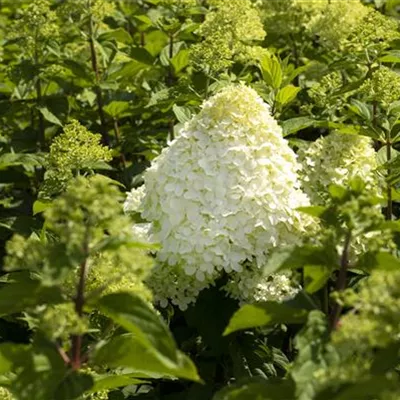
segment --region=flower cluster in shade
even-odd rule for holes
[[[263,276],[262,269],[268,259],[269,252],[279,245],[296,242],[311,220],[296,212],[297,207],[309,205],[308,197],[301,190],[298,175],[299,166],[295,154],[288,145],[276,120],[271,116],[269,108],[254,90],[243,85],[225,87],[222,91],[203,103],[202,110],[186,124],[177,137],[154,161],[144,176],[144,197],[140,205],[137,200],[143,193],[143,187],[129,196],[125,209],[133,211],[137,205],[143,219],[151,223],[150,234],[152,240],[160,243],[161,248],[157,254],[157,264],[149,281],[157,300],[164,304],[169,300],[183,308],[194,301],[201,290],[214,283],[222,275],[227,274],[228,280],[225,290],[233,297],[243,301],[251,301],[270,298],[277,299],[294,292],[289,279]],[[280,289],[276,290],[274,280]]]
[[[196,44],[191,47],[191,58],[193,63],[198,67],[212,73],[216,73],[227,69],[232,66],[234,62],[238,61],[243,62],[249,62],[253,58],[257,59],[267,51],[259,46],[254,46],[254,42],[259,42],[264,39],[265,33],[259,13],[250,0],[210,0],[209,3],[212,8],[207,14],[205,20],[199,29],[198,34],[203,38],[202,42]]]
[[[337,132],[333,132],[328,135],[320,138],[299,150],[299,160],[302,165],[301,177],[303,188],[311,200],[312,204],[324,204],[328,197],[328,190],[330,185],[334,184],[347,187],[352,179],[359,177],[366,183],[368,189],[377,189],[379,185],[379,180],[376,172],[377,164],[375,151],[372,146],[372,140],[364,136],[352,134],[345,134]]]
[[[376,102],[383,107],[388,107],[392,103],[400,99],[400,75],[396,72],[384,66],[381,66],[373,72],[371,77],[366,80],[360,88],[360,92],[364,94],[370,102],[371,101]]]

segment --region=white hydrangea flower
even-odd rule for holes
[[[212,284],[224,273],[230,274],[237,282],[237,274],[242,273],[244,262],[251,263],[255,274],[259,274],[268,257],[268,252],[275,247],[298,240],[299,233],[305,230],[309,219],[295,211],[297,207],[309,205],[308,197],[301,191],[298,176],[299,165],[295,154],[288,145],[276,120],[271,116],[269,108],[253,89],[242,85],[227,87],[203,104],[201,112],[186,124],[179,134],[154,161],[145,174],[145,196],[141,205],[142,217],[152,223],[151,232],[152,239],[162,245],[157,255],[158,265],[149,282],[162,304],[168,299],[183,308],[195,300],[199,291]],[[242,298],[249,299],[250,293],[243,289]],[[233,283],[226,288],[233,293],[233,287],[237,284]]]
[[[303,167],[301,175],[304,190],[307,194],[313,204],[323,204],[327,197],[329,185],[334,184],[348,186],[349,181],[359,176],[367,185],[371,189],[378,187],[378,177],[376,173],[377,163],[375,151],[372,146],[372,140],[368,137],[357,135],[334,132],[326,136],[318,139],[307,147],[299,150],[299,159]]]
[[[143,199],[145,194],[145,186],[143,185],[137,188],[133,188],[130,192],[127,193],[127,197],[124,203],[123,208],[126,214],[143,211],[140,208]]]

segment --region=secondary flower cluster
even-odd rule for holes
[[[372,142],[370,138],[364,136],[334,132],[326,136],[318,139],[307,147],[299,151],[299,161],[303,164],[303,169],[301,175],[304,190],[307,194],[313,204],[323,204],[327,198],[329,185],[334,184],[343,186],[347,186],[352,179],[356,177],[362,178],[367,185],[367,188],[376,188],[378,184],[378,180],[375,171],[377,167],[375,152],[372,146]]]
[[[271,278],[262,276],[261,271],[271,249],[279,245],[296,241],[300,232],[304,230],[308,220],[295,211],[297,207],[308,205],[308,198],[301,190],[297,172],[300,167],[296,160],[296,156],[282,136],[281,129],[270,113],[269,108],[253,89],[243,86],[229,86],[204,103],[201,112],[185,125],[180,134],[155,160],[144,176],[145,184],[145,196],[139,207],[142,217],[151,223],[150,236],[162,245],[157,255],[158,265],[149,281],[159,302],[165,303],[169,300],[183,308],[196,299],[200,290],[214,283],[216,279],[226,273],[229,281],[225,288],[233,297],[247,301],[255,298],[252,294],[258,293],[256,297],[263,299],[279,297],[269,283]],[[292,292],[290,279],[280,278],[280,295]],[[125,209],[137,208],[136,194],[130,195]],[[262,288],[267,289],[263,295],[259,293]]]

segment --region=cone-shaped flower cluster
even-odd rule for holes
[[[157,256],[158,264],[149,282],[159,300],[164,304],[168,299],[183,308],[196,299],[198,292],[212,283],[225,272],[231,280],[226,287],[233,296],[247,301],[263,276],[259,273],[267,259],[269,251],[276,246],[295,241],[307,223],[295,209],[308,204],[308,198],[301,190],[297,172],[300,167],[296,160],[296,156],[282,136],[281,129],[270,113],[269,108],[253,89],[243,86],[232,86],[226,88],[203,104],[201,112],[185,125],[180,134],[153,162],[152,166],[145,173],[145,196],[141,205],[142,217],[152,224],[151,230],[152,240],[159,242],[162,246]],[[244,265],[246,270],[246,283],[239,279]],[[269,296],[257,294],[260,299]]]

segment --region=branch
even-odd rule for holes
[[[87,272],[87,261],[89,252],[88,249],[88,241],[87,238],[84,247],[84,261],[81,263],[79,273],[79,279],[75,301],[75,310],[79,317],[83,317],[83,310],[85,302],[85,298],[84,294],[85,288],[85,284]],[[73,370],[78,370],[81,366],[82,358],[81,360],[82,342],[82,335],[72,335],[72,353],[71,362]]]

